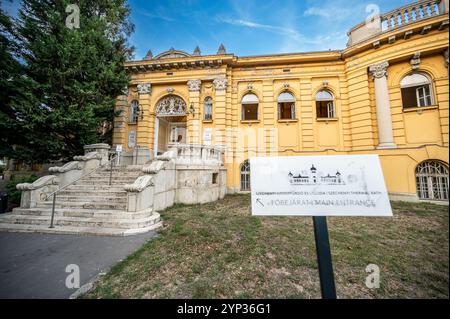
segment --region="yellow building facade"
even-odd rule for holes
[[[171,143],[217,145],[225,149],[224,164],[227,170],[227,192],[247,191],[250,187],[248,159],[253,156],[287,156],[345,154],[379,154],[388,190],[393,199],[408,200],[448,200],[449,92],[448,50],[449,45],[448,22],[448,1],[419,1],[358,25],[350,30],[348,46],[344,50],[242,57],[226,53],[222,45],[216,55],[202,55],[197,48],[192,54],[171,49],[154,57],[150,54],[143,60],[126,62],[125,68],[130,72],[131,80],[126,95],[118,97],[116,109],[121,111],[114,124],[113,145],[123,145],[123,161],[130,163],[144,163],[167,150]]]

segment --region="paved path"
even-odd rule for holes
[[[62,235],[30,233],[10,233],[0,232],[0,298],[67,298],[78,289],[68,289],[65,284],[67,278],[70,274],[66,272],[66,266],[70,264],[78,264],[80,271],[80,286],[86,283],[99,273],[107,269],[139,248],[142,244],[156,236],[154,232],[139,235],[120,237]]]

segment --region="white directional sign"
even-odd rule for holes
[[[326,216],[393,216],[378,155],[328,155],[326,156],[295,156],[273,157],[250,157],[252,215],[281,215]]]
[[[136,131],[130,131],[128,135],[128,147],[130,148],[134,148],[136,143]]]

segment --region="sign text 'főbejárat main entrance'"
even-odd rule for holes
[[[330,155],[328,156],[297,156],[275,157],[256,157],[250,159],[252,215],[293,215],[316,216],[393,216],[378,155]]]

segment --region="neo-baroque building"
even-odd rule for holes
[[[379,154],[387,187],[393,199],[410,200],[448,200],[449,92],[449,69],[448,0],[415,2],[353,27],[348,33],[348,45],[344,50],[240,57],[227,53],[222,44],[216,55],[202,55],[198,48],[191,54],[173,49],[154,56],[150,52],[143,60],[126,62],[125,67],[131,74],[131,81],[126,93],[117,99],[117,110],[123,110],[114,125],[113,144],[123,146],[123,161],[130,163],[144,163],[167,150],[172,143],[218,145],[225,149],[227,192],[248,191],[251,186],[248,159],[253,156],[288,156],[342,154]]]

